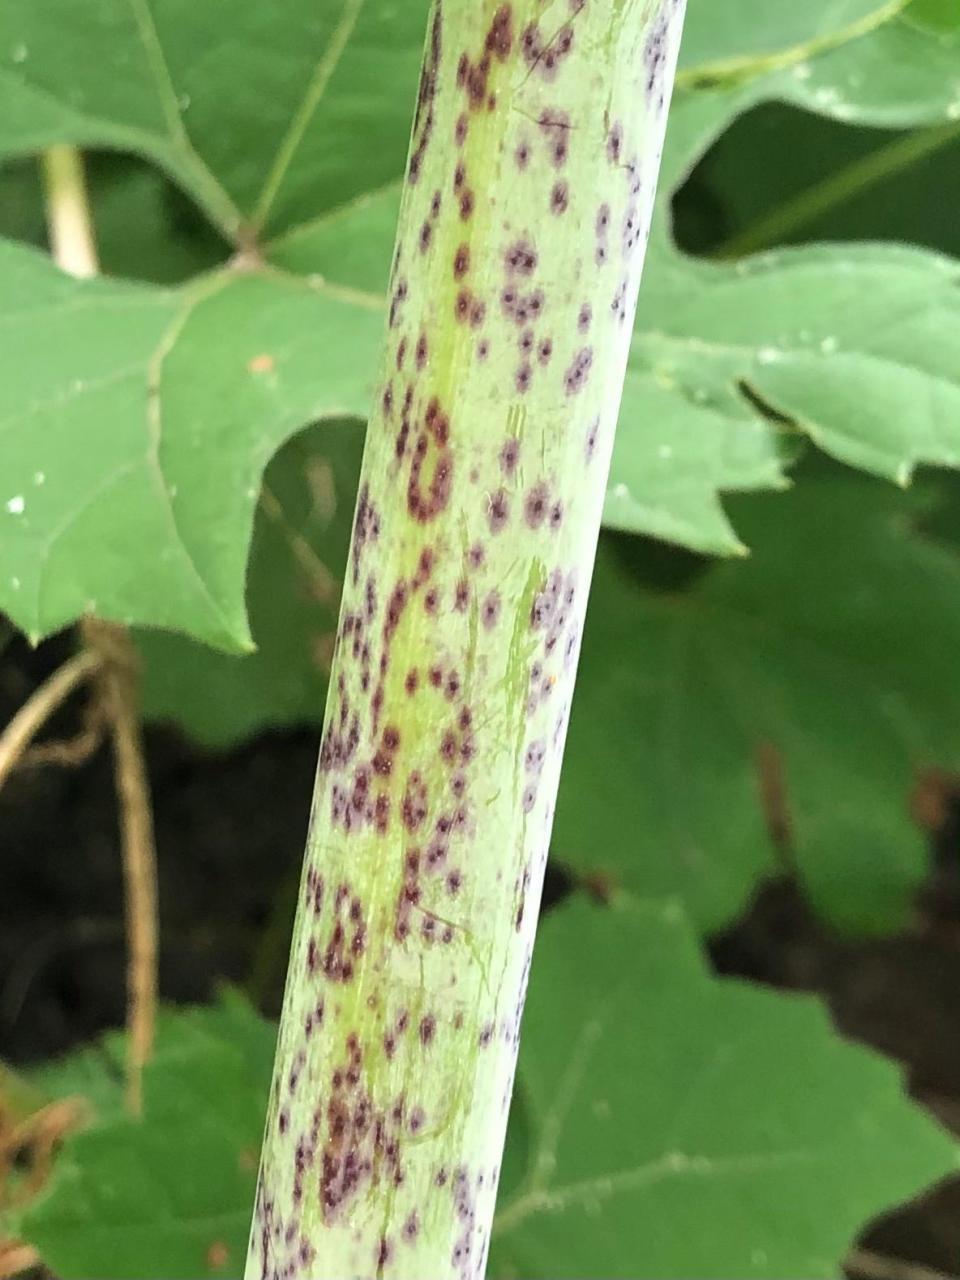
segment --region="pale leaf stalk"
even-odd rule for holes
[[[86,186],[83,157],[80,151],[72,145],[58,144],[50,147],[41,155],[47,194],[47,215],[51,254],[61,269],[81,280],[97,275],[98,262]]]
[[[682,21],[682,0],[441,0],[430,19],[390,288],[386,348],[368,432],[269,1109],[247,1273],[251,1277],[478,1277],[484,1270],[563,745]]]

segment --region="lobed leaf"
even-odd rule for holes
[[[275,1037],[274,1027],[258,1018],[239,997],[227,995],[217,1007],[165,1012],[159,1021],[156,1052],[144,1075],[144,1118],[136,1121],[122,1111],[116,1067],[120,1053],[118,1036],[107,1037],[102,1048],[89,1050],[40,1075],[45,1084],[71,1092],[94,1093],[98,1116],[89,1128],[68,1140],[47,1191],[8,1226],[36,1246],[53,1273],[63,1277],[143,1278],[236,1275],[242,1270]]]
[[[955,1147],[904,1096],[894,1067],[836,1037],[823,1010],[811,999],[777,995],[709,977],[686,917],[676,904],[624,902],[608,911],[574,899],[542,924],[537,946],[490,1268],[491,1277],[642,1276],[831,1276],[852,1236],[865,1220],[956,1165]],[[230,993],[214,1007],[162,1011],[155,1056],[145,1073],[145,1116],[132,1121],[122,1107],[123,1038],[118,1032],[34,1073],[30,1084],[52,1096],[81,1095],[95,1108],[89,1128],[68,1138],[44,1193],[2,1225],[37,1246],[47,1266],[64,1280],[93,1275],[133,1280],[239,1274],[245,1248],[275,1031]]]
[[[614,912],[575,902],[542,923],[534,964],[518,1077],[532,1148],[525,1180],[499,1208],[489,1274],[494,1277],[614,1277],[756,1276],[760,1277],[835,1276],[852,1237],[868,1218],[956,1164],[952,1143],[904,1097],[895,1067],[837,1038],[823,1010],[810,1000],[770,993],[709,977],[687,921],[675,904],[631,904]]]
[[[8,0],[0,14],[0,154],[24,154],[59,142],[132,151],[150,158],[191,194],[231,239],[248,227],[279,229],[383,183],[401,170],[409,128],[407,109],[418,74],[427,0],[411,0],[399,7],[388,0],[344,0],[319,6],[298,0],[279,6],[233,5],[226,30],[222,9],[183,0],[89,0],[80,10],[68,0]],[[406,95],[403,110],[397,110],[397,88]]]
[[[127,622],[180,629],[224,648],[250,648],[244,599],[244,572],[262,471],[275,449],[306,420],[363,413],[369,400],[373,362],[357,355],[374,351],[382,323],[379,300],[336,292],[319,283],[262,271],[225,270],[174,291],[105,281],[76,282],[64,277],[37,254],[9,244],[0,248],[0,270],[7,281],[4,348],[5,390],[12,410],[0,416],[0,531],[4,552],[0,583],[0,607],[35,639],[90,611]],[[329,375],[319,383],[316,376],[318,351],[330,361]]]
[[[584,871],[605,873],[637,894],[680,894],[700,929],[716,929],[738,911],[760,876],[778,869],[759,795],[756,751],[768,742],[780,753],[793,824],[794,857],[807,889],[823,913],[848,928],[892,928],[903,922],[926,862],[924,839],[909,817],[909,799],[918,769],[927,765],[960,766],[959,706],[949,658],[960,638],[960,565],[954,552],[917,535],[918,500],[838,469],[808,471],[790,494],[737,500],[733,510],[756,552],[747,560],[708,567],[681,595],[654,589],[624,563],[624,551],[607,542],[598,561],[554,831],[553,853]],[[621,820],[629,796],[631,823]]]
[[[35,638],[93,608],[108,617],[177,630],[230,650],[250,648],[242,584],[262,468],[282,442],[309,421],[366,411],[381,322],[376,310],[389,264],[406,128],[398,103],[412,101],[425,2],[398,8],[387,0],[347,0],[335,7],[241,8],[225,41],[218,15],[180,0],[93,0],[80,19],[65,0],[11,0],[0,15],[0,154],[19,155],[56,140],[132,150],[162,166],[243,249],[259,229],[269,267],[241,252],[236,265],[167,291],[63,281],[49,265],[8,245],[0,247],[6,323],[17,332],[0,359],[4,382],[0,467],[8,489],[0,501],[0,607]],[[852,464],[905,482],[918,461],[956,465],[958,376],[949,355],[960,337],[952,262],[927,253],[884,247],[804,248],[722,267],[684,258],[669,237],[669,197],[713,140],[752,105],[778,98],[854,123],[912,126],[952,117],[960,100],[960,33],[915,0],[899,14],[875,0],[768,5],[760,22],[735,22],[706,0],[692,0],[684,74],[667,142],[663,184],[606,505],[607,523],[720,554],[742,552],[745,540],[729,521],[723,494],[782,486],[805,438]]]
[[[954,353],[960,348],[960,265],[949,259],[917,249],[867,246],[818,246],[767,253],[729,266],[689,262],[648,282],[630,363],[704,410],[737,422],[765,423],[769,434],[784,431],[776,422],[789,424],[837,459],[905,485],[919,462],[956,466],[960,458],[960,378]],[[748,480],[747,437],[739,455],[743,481]],[[624,453],[630,450],[629,425],[619,444]]]
[[[320,721],[336,629],[343,567],[346,563],[363,441],[360,423],[325,423],[300,434],[284,446],[268,467],[257,509],[247,574],[246,600],[258,652],[244,657],[222,653],[180,635],[156,630],[139,632],[136,640],[144,661],[143,706],[149,720],[173,720],[197,742],[227,746],[272,725]]]
[[[678,85],[754,75],[829,49],[866,34],[895,15],[903,5],[903,0],[810,0],[802,5],[791,4],[789,0],[772,0],[760,8],[748,0],[728,0],[723,4],[691,3],[685,29],[679,71]]]

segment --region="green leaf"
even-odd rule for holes
[[[275,1043],[275,1028],[258,1018],[238,996],[227,995],[216,1008],[169,1011],[160,1017],[155,1055],[144,1075],[144,1118],[137,1122],[122,1112],[115,1072],[102,1067],[96,1118],[88,1129],[68,1139],[45,1193],[9,1226],[39,1250],[49,1268],[64,1280],[94,1276],[112,1278],[193,1277],[241,1272],[254,1196],[257,1162]],[[101,1050],[88,1050],[41,1076],[46,1084],[89,1095],[91,1068],[98,1054],[111,1067],[119,1057],[119,1036],[110,1035]]]
[[[925,123],[953,115],[953,95],[960,101],[960,43],[933,38],[897,19],[809,60],[732,87],[678,93],[672,111],[662,174],[663,196],[646,269],[605,514],[608,525],[671,539],[698,550],[731,553],[743,548],[720,506],[719,493],[784,486],[786,468],[796,455],[797,436],[784,433],[784,423],[839,459],[905,484],[920,460],[954,466],[960,458],[960,385],[950,353],[960,342],[960,314],[954,261],[919,250],[860,245],[780,251],[718,267],[680,254],[668,233],[667,200],[710,145],[743,111],[777,97],[851,122],[904,125]],[[924,70],[933,54],[953,70],[949,93]]]
[[[538,942],[491,1274],[536,1276],[609,1275],[831,1275],[849,1238],[866,1219],[955,1164],[951,1144],[903,1098],[894,1068],[837,1038],[814,1001],[778,996],[708,977],[687,920],[676,906],[624,904],[610,912],[575,901],[544,922]],[[3,1225],[36,1245],[50,1268],[60,1277],[190,1277],[238,1272],[245,1246],[275,1034],[238,996],[227,995],[216,1008],[163,1011],[154,1060],[145,1072],[145,1119],[133,1122],[122,1110],[123,1037],[118,1033],[32,1076],[49,1096],[80,1094],[94,1102],[91,1127],[69,1139],[43,1196]]]
[[[316,274],[344,286],[386,295],[391,253],[395,237],[400,205],[401,185],[398,180],[347,203],[338,209],[305,222],[269,243],[267,249],[269,260],[282,268],[309,276]]]
[[[878,483],[835,469],[808,471],[789,495],[738,499],[734,518],[755,551],[748,560],[709,567],[682,595],[655,591],[625,567],[623,550],[608,539],[598,560],[554,830],[554,856],[585,871],[603,871],[638,894],[680,894],[703,931],[719,927],[739,911],[759,876],[777,869],[759,798],[756,755],[761,743],[772,743],[780,753],[793,822],[794,856],[807,889],[822,912],[846,928],[890,928],[902,923],[927,861],[922,834],[911,824],[908,801],[918,767],[960,767],[960,703],[950,657],[960,645],[960,561],[913,531],[920,503]]]
[[[803,7],[774,2],[759,12],[740,0],[751,17],[736,24],[729,21],[729,4],[722,7],[702,1],[690,3],[678,85],[684,100],[691,85],[717,100],[715,83],[736,112],[743,102],[782,98],[808,110],[846,122],[891,127],[913,127],[958,117],[960,110],[960,26],[952,0],[906,0],[849,6],[845,21],[841,5],[824,0]],[[718,52],[717,60],[695,58],[695,43]],[[749,40],[768,54],[749,54]]]
[[[798,105],[844,121],[890,127],[912,127],[960,117],[960,30],[934,30],[929,23],[914,21],[912,4],[902,14],[863,37],[828,51],[821,57],[797,63],[779,79],[780,95]]]
[[[908,127],[954,118],[960,111],[960,39],[932,35],[897,17],[865,33],[774,71],[733,87],[681,91],[674,100],[663,164],[661,204],[644,281],[604,519],[613,526],[668,538],[699,550],[729,552],[742,548],[720,506],[718,493],[780,486],[797,446],[770,417],[784,414],[818,446],[846,461],[904,483],[918,460],[954,465],[960,455],[955,364],[942,356],[960,340],[953,260],[891,246],[845,246],[832,251],[802,249],[718,267],[683,256],[669,238],[667,201],[706,150],[740,114],[762,102],[779,99],[852,123]],[[760,36],[773,48],[800,50],[788,37],[791,22],[820,21],[825,8],[772,6]],[[720,11],[692,5],[686,57],[695,62],[689,37],[719,40]],[[932,287],[935,299],[928,322],[924,295]],[[752,24],[729,24],[742,37]]]
[[[85,157],[85,168],[93,214],[99,262],[103,275],[174,285],[222,265],[230,249],[190,199],[154,167],[138,158],[111,153],[93,153]],[[0,235],[46,250],[48,240],[45,207],[39,167],[33,158],[9,161],[0,166],[0,185],[5,196],[0,204]]]
[[[894,1068],[836,1038],[822,1009],[812,1000],[779,996],[708,977],[687,920],[677,906],[627,903],[606,911],[575,900],[543,923],[537,947],[491,1267],[491,1276],[833,1275],[845,1246],[864,1220],[956,1164],[952,1146],[902,1095]],[[64,1280],[91,1276],[141,1278],[239,1274],[245,1247],[276,1031],[229,993],[214,1007],[162,1011],[154,1059],[145,1071],[145,1118],[133,1121],[122,1110],[123,1036],[111,1032],[100,1043],[33,1073],[32,1084],[52,1096],[83,1095],[96,1111],[89,1128],[68,1138],[44,1194],[2,1226],[37,1246],[50,1269]]]
[[[143,659],[143,712],[151,720],[173,720],[196,741],[215,746],[227,745],[253,735],[265,726],[321,720],[338,612],[342,569],[346,561],[364,434],[356,421],[316,426],[287,443],[268,467],[256,517],[247,576],[247,605],[257,652],[243,657],[220,653],[186,637],[157,631],[139,633],[137,640]]]
[[[708,976],[688,922],[674,904],[629,906],[613,912],[577,902],[544,921],[536,949],[518,1078],[531,1129],[527,1182],[500,1205],[495,1225],[491,1277],[563,1277],[837,1276],[842,1256],[865,1220],[957,1165],[953,1145],[904,1096],[895,1067],[837,1038],[824,1011],[811,1000],[772,994]]]
[[[56,140],[131,150],[162,166],[242,248],[262,223],[268,267],[242,252],[235,265],[173,290],[68,282],[34,256],[0,245],[6,341],[0,363],[5,395],[0,417],[1,607],[35,638],[94,608],[106,617],[177,630],[235,651],[251,644],[242,591],[256,495],[264,465],[284,440],[312,419],[367,412],[382,322],[376,312],[389,264],[408,119],[398,104],[412,102],[426,1],[347,0],[335,7],[239,8],[225,42],[219,15],[181,0],[93,0],[79,20],[67,0],[11,0],[0,14],[0,153],[20,154]],[[727,492],[780,487],[805,437],[849,462],[903,481],[918,460],[954,465],[960,448],[952,351],[958,339],[952,264],[917,251],[856,247],[829,254],[817,248],[721,268],[683,258],[667,237],[669,196],[713,139],[752,104],[779,97],[853,121],[905,124],[951,115],[960,83],[958,38],[899,17],[857,37],[884,9],[872,0],[769,6],[762,22],[723,23],[709,0],[693,0],[688,68],[737,61],[740,71],[724,88],[688,89],[677,96],[665,159],[663,194],[651,249],[606,510],[609,523],[713,552],[737,553],[746,541],[731,525],[720,500]],[[131,188],[125,213],[140,224],[153,215],[155,193]]]
[[[754,423],[773,414],[791,422],[833,457],[904,484],[919,461],[955,466],[960,460],[960,375],[954,353],[960,348],[960,267],[953,260],[919,250],[889,246],[822,246],[768,253],[730,266],[687,261],[648,281],[631,356],[631,368],[646,371],[694,403],[743,421],[745,404]]]
[[[669,357],[644,361],[635,351],[629,364],[604,511],[604,524],[612,528],[645,533],[703,552],[730,554],[746,550],[731,526],[718,491],[785,488],[785,469],[796,453],[797,439],[757,416],[751,404],[727,384],[722,375],[710,378],[708,361],[696,359],[690,342],[682,372],[676,357],[684,345],[681,341]]]
[[[80,12],[69,0],[7,0],[0,12],[0,153],[23,155],[59,141],[129,150],[152,159],[193,195],[228,236],[236,237],[247,222],[277,230],[384,183],[401,172],[409,128],[407,104],[412,102],[423,41],[427,0],[344,0],[319,6],[300,0],[279,6],[233,5],[226,34],[221,9],[179,0],[90,0]]]
[[[34,638],[53,631],[88,609],[121,621],[174,628],[228,649],[250,647],[243,593],[245,566],[261,473],[272,453],[307,420],[365,412],[382,320],[379,300],[340,293],[322,284],[266,271],[225,270],[177,290],[66,278],[34,252],[0,245],[0,270],[6,282],[4,362],[7,410],[0,418],[0,529],[5,563],[0,582],[0,607]],[[318,351],[329,361],[329,376],[316,379]]]
[[[80,1096],[89,1106],[97,1122],[113,1121],[124,1113],[124,1038],[118,1033],[110,1032],[97,1042],[76,1049],[67,1056],[42,1063],[29,1069],[29,1082],[46,1101]],[[161,1025],[165,1025],[166,1014],[161,1014]]]
[[[911,0],[903,16],[907,22],[924,30],[940,33],[957,31],[960,27],[960,13],[952,0]]]
[[[775,0],[759,7],[750,0],[727,0],[721,5],[704,0],[690,2],[681,49],[679,84],[761,73],[772,68],[846,42],[870,31],[893,15],[901,5],[902,0],[811,0],[801,5]]]
[[[960,257],[960,228],[941,196],[960,164],[960,121],[906,131],[848,126],[783,103],[770,103],[742,115],[717,141],[697,167],[692,190],[681,192],[677,209],[678,238],[695,251],[728,260],[759,249],[807,241],[840,243],[863,240],[906,240]],[[764,184],[754,182],[757,170],[764,172]]]

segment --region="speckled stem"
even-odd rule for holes
[[[391,283],[386,349],[367,441],[269,1111],[247,1273],[249,1277],[391,1277],[427,1280],[483,1276],[564,738],[682,19],[683,0],[438,0],[430,20]]]

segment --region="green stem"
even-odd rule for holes
[[[721,259],[737,258],[783,243],[803,228],[838,206],[861,194],[960,137],[960,124],[951,123],[933,128],[917,130],[878,148],[811,186],[733,236],[716,248],[711,256]]]
[[[428,1279],[483,1275],[565,732],[681,26],[682,0],[566,0],[545,10],[543,0],[437,0],[431,19],[400,218],[384,354],[367,441],[277,1053],[247,1274]]]

